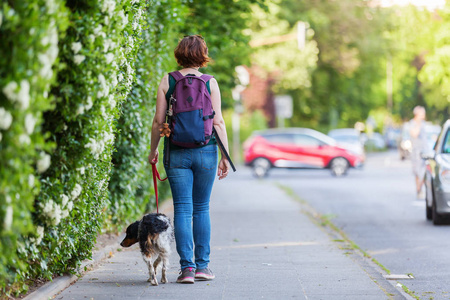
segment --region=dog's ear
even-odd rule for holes
[[[128,226],[126,232],[126,236],[122,242],[119,244],[124,247],[129,247],[134,244],[138,242],[138,234],[140,221],[136,221]]]

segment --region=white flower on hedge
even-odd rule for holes
[[[74,61],[76,65],[78,65],[85,60],[86,57],[83,55],[75,55],[74,57]]]
[[[70,211],[73,209],[73,201],[69,201],[67,205],[67,210]]]
[[[26,109],[29,107],[30,97],[30,85],[28,81],[26,80],[22,80],[20,84],[20,89],[18,94],[17,95],[17,100],[20,104],[22,109]]]
[[[56,203],[54,203],[54,207],[52,213],[47,216],[52,220],[52,222],[51,224],[55,226],[59,224],[61,220],[62,216],[62,211],[60,206]]]
[[[132,0],[131,3],[132,4],[134,4],[140,1],[138,0]]]
[[[36,238],[31,238],[29,239],[37,245],[39,245],[41,243],[44,236],[44,227],[42,226],[38,226],[36,230]]]
[[[105,120],[107,117],[106,110],[104,106],[102,105],[100,108],[101,114]]]
[[[139,24],[138,25],[137,21],[134,21],[132,24],[132,29],[135,30],[137,29]]]
[[[92,44],[93,43],[95,42],[95,37],[96,39],[95,35],[91,34],[87,36],[89,37],[88,38]]]
[[[99,74],[98,79],[99,85],[100,83],[100,88],[97,94],[97,96],[98,98],[105,97],[109,95],[109,88],[105,78],[103,74]]]
[[[42,38],[41,42],[43,46],[47,46],[50,42],[50,45],[46,52],[38,54],[38,58],[42,65],[42,67],[38,73],[45,78],[51,78],[53,74],[52,66],[55,60],[58,55],[58,36],[56,28],[53,20],[46,35],[46,36]]]
[[[127,53],[131,51],[132,49],[133,51],[134,45],[134,38],[131,36],[129,36],[128,40],[128,44],[126,50]]]
[[[34,175],[30,174],[29,173],[28,180],[28,185],[31,189],[32,188],[35,186],[35,179]]]
[[[37,244],[40,244],[44,236],[44,227],[42,226],[38,226],[36,230],[37,236]]]
[[[62,210],[61,214],[61,218],[63,218],[63,219],[67,217],[68,216],[69,216],[70,211],[66,210]]]
[[[19,86],[16,82],[13,81],[9,83],[3,88],[3,92],[8,99],[12,102],[18,102],[20,105],[22,109],[26,109],[29,107],[30,97],[30,85],[28,81],[24,79],[20,83],[20,88],[18,92],[16,94],[16,91]]]
[[[74,200],[77,199],[80,195],[82,191],[82,187],[78,184],[77,183],[71,193],[71,197],[73,201]]]
[[[113,75],[111,81],[111,85],[114,89],[116,87],[118,83],[117,76],[114,75],[114,77]]]
[[[49,201],[45,203],[46,204],[41,203],[42,213],[46,215],[50,213],[51,213],[51,212],[53,208],[53,200],[49,200]]]
[[[86,102],[87,102],[85,106],[85,110],[87,111],[91,109],[93,105],[92,97],[90,96],[88,96]]]
[[[124,11],[122,10],[120,10],[117,15],[121,18],[121,28],[124,28],[128,23],[128,15],[125,15]]]
[[[10,230],[13,220],[13,207],[10,205],[8,205],[6,209],[4,220],[4,230],[6,231]]]
[[[116,105],[116,102],[114,98],[114,95],[111,94],[109,97],[108,101],[110,105],[111,108],[114,109]]]
[[[108,64],[109,64],[113,61],[114,57],[114,54],[110,53],[109,53],[105,55],[107,65]]]
[[[44,204],[41,203],[42,213],[43,215],[47,217],[48,223],[48,224],[52,225],[56,225],[55,226],[59,224],[61,220],[61,213],[62,213],[60,205],[56,203],[52,200],[50,200]]]
[[[9,129],[12,123],[13,118],[12,117],[11,113],[6,110],[2,107],[0,107],[0,129],[5,130]]]
[[[49,15],[50,14],[56,13],[55,12],[57,8],[56,4],[55,4],[54,0],[46,0],[46,4],[48,11]]]
[[[117,78],[119,82],[122,82],[124,78],[123,74],[121,73],[120,72]]]
[[[19,143],[22,145],[28,145],[32,142],[31,141],[30,137],[26,134],[21,134],[19,137]]]
[[[78,52],[82,49],[82,45],[81,42],[74,42],[71,44],[71,48],[74,53],[74,54],[78,54]]]
[[[85,167],[81,167],[79,168],[76,169],[81,173],[79,174],[83,175],[85,174]]]
[[[16,100],[16,91],[18,87],[18,85],[15,81],[11,81],[3,88],[3,92],[8,99],[13,102],[17,101]]]
[[[102,4],[101,12],[109,14],[111,17],[114,12],[116,5],[115,1],[113,0],[104,0]]]
[[[61,196],[62,201],[62,205],[61,205],[63,208],[67,206],[65,205],[67,205],[69,201],[69,197],[67,195],[63,194]]]
[[[30,136],[33,133],[37,120],[35,119],[31,113],[28,113],[25,118],[25,125],[26,131]]]
[[[134,71],[130,64],[127,64],[126,66],[127,70],[127,74],[129,75],[134,73]]]
[[[103,32],[103,27],[102,25],[98,25],[95,29],[94,27],[94,35],[98,37],[98,36],[102,36],[104,39],[106,36],[105,32]]]
[[[40,154],[40,158],[37,162],[37,170],[39,173],[43,173],[44,172],[49,168],[51,163],[51,159],[50,155],[46,154],[45,152],[41,152]]]
[[[115,137],[114,133],[110,132],[109,133],[105,133],[104,138],[105,143],[109,143],[113,142]]]
[[[76,114],[77,116],[84,113],[85,109],[85,107],[81,104],[80,104],[77,109]]]

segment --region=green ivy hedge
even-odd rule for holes
[[[109,186],[111,196],[108,209],[107,226],[111,228],[121,227],[139,218],[143,211],[149,211],[155,207],[151,170],[147,160],[149,151],[151,127],[156,101],[156,93],[159,82],[164,73],[173,68],[173,47],[180,33],[175,30],[183,20],[186,10],[179,2],[167,1],[152,1],[147,12],[149,21],[148,28],[142,35],[143,43],[138,54],[136,65],[136,81],[131,92],[123,106],[123,113],[118,122],[118,128],[120,132],[116,140],[115,146],[117,151],[113,155],[113,169]],[[160,183],[159,195],[163,200],[170,190],[167,181]],[[164,174],[163,170],[159,171]]]
[[[27,277],[28,263],[25,257],[26,253],[23,236],[27,236],[30,245],[40,241],[45,227],[33,223],[33,206],[35,197],[39,192],[40,183],[37,179],[39,174],[47,170],[50,160],[49,154],[54,144],[45,141],[46,135],[42,133],[43,112],[54,108],[50,90],[55,81],[58,61],[58,42],[68,24],[68,13],[61,1],[18,0],[13,2],[3,1],[0,7],[0,155],[0,288],[3,292],[9,282],[11,289],[23,290],[27,288],[23,281]]]

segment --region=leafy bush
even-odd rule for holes
[[[63,32],[67,25],[67,12],[62,5],[62,1],[47,2],[31,0],[25,1],[2,2],[0,8],[0,88],[0,179],[0,237],[0,290],[5,290],[7,283],[17,283],[11,288],[26,289],[20,281],[24,279],[27,266],[26,262],[18,257],[17,248],[23,249],[23,242],[18,241],[21,235],[30,235],[30,243],[37,240],[32,238],[35,234],[40,235],[44,227],[34,227],[32,219],[34,197],[39,191],[40,185],[35,176],[47,169],[50,157],[47,153],[52,149],[52,143],[46,143],[43,135],[40,130],[43,112],[52,108],[52,96],[49,92],[50,86],[55,80],[55,72],[52,68],[58,60],[58,28]]]

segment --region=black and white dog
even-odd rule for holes
[[[144,260],[148,267],[150,278],[147,280],[157,287],[158,283],[156,276],[156,271],[158,266],[162,261],[162,272],[161,283],[167,283],[166,270],[169,264],[169,258],[171,250],[170,245],[174,238],[173,229],[169,219],[166,215],[157,213],[152,213],[144,216],[142,220],[135,222],[128,226],[126,232],[126,236],[120,245],[124,247],[129,247],[135,243],[139,242],[140,249]]]

